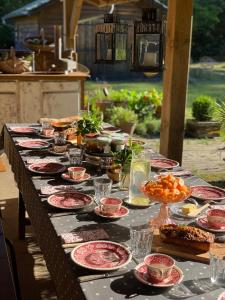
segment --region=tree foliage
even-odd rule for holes
[[[1,0],[0,3],[0,18],[6,14],[11,12],[16,9],[21,7],[26,4],[33,1],[29,0]]]

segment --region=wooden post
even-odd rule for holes
[[[77,32],[79,18],[80,18],[81,11],[83,4],[84,0],[74,0],[73,6],[70,19],[70,37],[71,39],[74,38]]]
[[[189,63],[191,39],[192,27],[192,22],[193,0],[169,0],[168,5],[167,30],[165,68],[163,90],[164,94],[162,110],[162,119],[160,139],[160,153],[169,158],[176,160],[181,164],[182,160],[184,129],[185,108],[186,102],[186,96],[188,80]]]
[[[64,50],[73,48],[73,42],[74,44],[73,37],[71,40],[70,35],[70,19],[71,13],[73,6],[74,0],[64,0],[63,3],[63,23],[64,33],[63,31],[64,37]]]

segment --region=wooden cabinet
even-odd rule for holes
[[[32,81],[31,77],[25,78],[21,74],[21,79],[18,74],[14,80],[13,75],[7,77],[7,75],[0,75],[0,128],[4,123],[23,122],[37,122],[38,119],[42,117],[59,118],[77,114],[82,106],[83,101],[83,81],[87,76],[80,78],[69,76],[67,81],[65,77],[60,78],[57,77],[51,80],[51,78],[42,76],[42,77],[33,75]]]

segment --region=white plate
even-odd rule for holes
[[[185,204],[189,204],[186,202],[183,202],[179,203],[170,205],[170,209],[172,213],[173,214],[179,216],[183,218],[192,219],[196,217],[192,217],[184,214],[183,215],[182,208]],[[194,203],[198,206],[196,207],[199,208],[199,206],[195,200],[196,203]],[[192,203],[191,201],[190,204]]]

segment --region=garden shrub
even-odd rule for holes
[[[199,96],[193,101],[192,106],[192,114],[195,120],[198,121],[210,121],[213,117],[213,115],[215,110],[215,106],[216,102],[215,99],[209,96],[207,96],[201,95],[203,96]]]
[[[138,120],[137,115],[131,110],[127,108],[125,108],[118,106],[120,107],[113,107],[113,109],[109,110],[110,112],[111,117],[110,118],[110,123],[116,126],[121,126],[119,125],[123,122],[127,122],[136,123]]]

